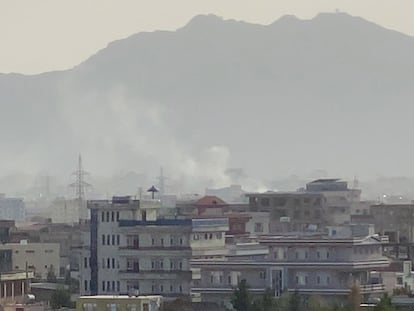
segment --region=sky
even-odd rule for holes
[[[138,32],[160,30],[174,30],[183,26],[194,16],[200,14],[215,14],[227,19],[234,19],[267,25],[285,14],[292,14],[304,19],[313,18],[318,12],[332,12],[338,10],[367,19],[388,28],[414,36],[414,20],[411,15],[414,10],[414,0],[176,0],[172,1],[164,0],[0,0],[0,73],[14,72],[29,74],[70,68],[80,63],[114,40],[121,39]]]

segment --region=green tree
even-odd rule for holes
[[[50,303],[53,310],[55,310],[59,309],[63,307],[71,307],[72,304],[70,298],[70,292],[62,287],[60,287],[52,294]]]
[[[272,292],[270,289],[267,289],[262,299],[261,306],[262,307],[261,310],[264,311],[272,311],[272,310],[274,306],[274,302]]]
[[[391,298],[386,294],[384,294],[384,295],[378,304],[374,307],[374,311],[394,311],[397,309],[392,305]]]
[[[291,311],[302,311],[301,306],[301,299],[299,294],[298,291],[296,291],[290,296],[289,301],[289,306],[288,310]]]
[[[252,303],[249,291],[248,292],[248,287],[247,280],[243,279],[235,290],[231,301],[234,310],[239,311],[251,311],[252,307]]]

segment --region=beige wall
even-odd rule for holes
[[[30,243],[26,244],[10,243],[6,244],[0,245],[0,249],[12,249],[12,264],[13,270],[25,270],[26,262],[30,271],[35,271],[35,276],[39,275],[42,279],[46,279],[48,271],[51,265],[53,265],[53,269],[57,277],[59,275],[60,263],[60,245],[56,243]]]

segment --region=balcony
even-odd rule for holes
[[[119,272],[121,279],[128,280],[134,280],[138,279],[145,280],[153,280],[151,279],[160,280],[184,280],[191,281],[192,277],[192,271],[186,270],[157,270],[120,270]]]

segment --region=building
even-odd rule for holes
[[[34,277],[33,272],[17,271],[0,271],[0,305],[12,304],[18,302],[22,302],[26,294],[30,292],[30,285],[31,281]]]
[[[57,275],[60,268],[60,249],[59,244],[53,243],[27,243],[27,241],[23,241],[20,243],[9,243],[0,245],[0,251],[6,252],[10,252],[12,260],[12,265],[9,270],[26,270],[26,265],[28,270],[34,273],[34,277],[40,279],[46,279],[49,271],[53,271]]]
[[[162,302],[162,297],[153,295],[151,296],[132,296],[106,295],[104,296],[81,296],[78,300],[76,306],[76,311],[99,311],[103,310],[114,311],[157,311],[161,310]]]
[[[354,205],[359,205],[361,193],[361,189],[352,189],[348,187],[348,183],[339,179],[318,179],[306,184],[306,192],[311,193],[320,193],[325,197],[328,208],[329,224],[345,224],[350,223],[352,211],[357,209]]]
[[[226,233],[229,229],[229,222],[227,217],[217,217],[215,218],[193,218],[192,223],[192,233],[190,245],[191,245],[193,259],[216,259],[223,258],[227,254],[227,250],[225,246],[225,237]]]
[[[22,198],[9,198],[4,195],[5,194],[0,194],[0,219],[5,220],[13,220],[16,222],[25,222],[26,212],[25,204]]]
[[[85,250],[82,255],[81,286],[81,294],[124,294],[138,290],[140,294],[160,294],[173,297],[189,296],[190,292],[191,276],[190,262],[191,256],[191,248],[190,244],[192,228],[192,219],[166,218],[159,218],[157,213],[162,203],[158,200],[136,200],[129,197],[113,197],[113,200],[98,200],[88,201],[88,207],[91,212],[90,241],[90,248]]]
[[[371,216],[377,232],[382,235],[388,235],[390,242],[403,243],[414,243],[414,204],[377,204],[371,206],[370,211]]]
[[[269,231],[272,233],[278,233],[294,231],[320,230],[328,224],[328,208],[326,198],[320,193],[294,192],[275,192],[270,191],[263,193],[249,193],[245,195],[249,198],[249,212],[264,212],[269,213]]]
[[[222,200],[231,204],[234,204],[247,203],[246,197],[244,196],[245,192],[240,185],[231,185],[228,187],[221,188],[215,189],[211,189],[207,188],[205,191],[205,195],[208,196],[214,196],[218,197]]]
[[[68,269],[73,270],[78,270],[80,265],[79,260],[79,255],[74,252],[74,249],[82,245],[82,236],[83,232],[89,232],[89,224],[87,223],[74,224],[58,223],[54,223],[50,222],[42,223],[22,224],[12,230],[10,234],[10,241],[14,243],[20,243],[20,241],[25,240],[29,243],[55,243],[59,244],[60,261],[59,265],[60,269],[56,272],[59,276],[64,277]]]
[[[274,296],[279,296],[283,291],[296,292],[306,295],[314,294],[327,297],[336,297],[336,299],[345,299],[354,283],[358,285],[365,299],[382,295],[386,291],[381,274],[381,269],[388,267],[390,263],[389,259],[382,255],[382,247],[381,240],[378,235],[358,236],[344,236],[338,232],[335,236],[316,234],[285,235],[281,236],[272,235],[262,236],[258,238],[259,246],[254,243],[242,243],[233,247],[232,256],[227,256],[227,260],[219,261],[196,260],[192,262],[193,268],[199,270],[195,276],[193,292],[201,294],[201,301],[214,301],[227,305],[235,287],[243,279],[247,280],[252,293],[261,294],[270,288]],[[352,232],[362,232],[360,229]]]

